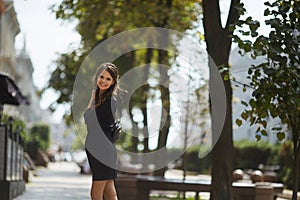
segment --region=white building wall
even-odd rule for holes
[[[6,73],[14,80],[24,96],[29,100],[30,104],[29,106],[25,105],[16,106],[4,105],[4,112],[10,115],[15,116],[23,120],[27,123],[44,122],[49,122],[50,116],[50,111],[41,109],[39,103],[40,105],[40,99],[37,95],[37,90],[33,82],[32,74],[34,69],[31,62],[30,58],[27,53],[25,43],[23,48],[19,55],[16,51],[15,46],[15,38],[20,32],[19,24],[17,18],[17,14],[14,9],[13,1],[9,0],[5,0],[3,1],[5,9],[0,18],[0,71]]]

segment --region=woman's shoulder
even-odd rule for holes
[[[95,109],[89,108],[87,108],[84,112],[83,114],[84,118],[85,118],[90,115],[94,113],[95,113]]]
[[[83,116],[84,120],[86,124],[87,124],[87,123],[91,117],[94,111],[90,108],[88,108],[84,111]]]
[[[83,112],[86,113],[94,111],[94,109],[90,107],[89,107]]]

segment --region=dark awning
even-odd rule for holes
[[[29,105],[29,101],[23,96],[20,90],[12,79],[8,76],[6,74],[0,73],[0,104],[20,105]]]

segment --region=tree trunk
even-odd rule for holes
[[[149,85],[147,84],[141,87],[143,88],[142,92],[142,99],[141,108],[143,116],[143,125],[144,123],[143,133],[144,137],[143,142],[144,150],[143,148],[143,153],[148,153],[149,151],[149,135],[148,124],[148,120],[147,115],[148,117],[147,106],[147,102],[149,90]],[[148,48],[146,53],[146,57],[145,62],[146,66],[143,69],[143,80],[147,80],[148,78],[150,65],[153,52],[153,49],[149,48]],[[148,170],[149,161],[143,157],[143,171]]]
[[[163,80],[164,86],[163,86],[158,87],[160,88],[162,105],[161,119],[165,118],[166,119],[164,125],[161,120],[157,149],[159,149],[165,147],[167,142],[168,132],[169,134],[170,122],[171,119],[170,114],[170,102],[169,89],[168,85],[169,79],[167,72],[167,70],[160,70],[160,82],[162,82]],[[163,50],[158,50],[158,60],[160,64],[167,64],[167,60],[168,56],[167,52]],[[167,167],[167,166],[157,171],[156,170],[155,175],[160,176],[164,176],[164,172],[166,171]],[[158,158],[160,163],[164,161],[166,159],[166,155],[163,155],[163,153],[161,153]]]
[[[231,85],[229,81],[224,82],[225,86],[226,95],[227,101],[227,105],[226,116],[224,126],[219,139],[212,151],[212,181],[211,200],[217,200],[221,199],[224,200],[228,200],[233,199],[232,186],[232,169],[233,157],[232,159],[233,151],[232,125],[232,109],[231,105],[232,93]]]
[[[293,151],[294,157],[293,162],[294,160],[293,169],[294,167],[293,174],[293,189],[292,200],[297,200],[297,196],[299,184],[299,179],[298,181],[299,175],[299,164],[300,160],[299,156],[300,150],[300,134],[296,134],[295,132],[293,139],[294,150]],[[296,129],[292,129],[298,131],[297,133],[300,132]]]
[[[147,84],[143,86],[142,99],[142,113],[144,117],[143,121],[144,127],[143,131],[144,137],[143,144],[144,142],[144,148],[143,152],[145,153],[149,152],[149,132],[148,128],[147,111],[147,102],[149,89],[149,85]],[[148,47],[146,54],[146,56],[145,61],[146,65],[143,70],[143,80],[147,80],[148,79],[150,64],[152,57],[153,53],[153,49],[149,48]]]
[[[132,142],[131,151],[131,152],[136,153],[138,152],[137,145],[138,147],[138,127],[136,126],[134,126],[133,116],[132,112],[133,106],[133,104],[130,100],[129,105],[129,113],[132,125],[133,125],[132,128],[131,144]],[[135,161],[133,162],[137,162],[139,161]]]
[[[120,66],[119,69],[120,74],[122,75],[126,73],[135,66],[136,59],[135,52],[134,50],[123,55],[113,62],[118,66]],[[132,132],[131,139],[130,137],[131,143],[130,152],[137,153],[138,151],[137,147],[138,145],[138,137],[139,131],[137,126],[134,126],[135,122],[133,121],[133,117],[132,110],[135,103],[131,99],[129,102],[129,106],[128,110],[130,117],[132,125]],[[122,114],[122,108],[120,105],[119,109],[120,117]],[[120,92],[121,96],[126,94],[122,92]],[[133,161],[135,163],[139,161]]]
[[[233,150],[232,127],[232,90],[230,81],[224,81],[227,105],[226,116],[224,126],[220,137],[212,151],[212,180],[211,199],[214,200],[233,200],[232,187],[232,159]],[[224,65],[228,66],[228,60],[232,42],[229,36],[231,33],[229,29],[229,25],[236,21],[239,16],[237,11],[234,7],[240,0],[232,0],[228,16],[228,19],[224,28],[222,27],[220,15],[219,0],[203,0],[203,13],[204,17],[203,19],[205,35],[205,39],[208,53],[219,68]],[[212,124],[214,124],[214,119],[212,119]],[[221,77],[225,77],[223,73]],[[212,66],[210,62],[209,66]],[[217,133],[213,133],[215,136]]]

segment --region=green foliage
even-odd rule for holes
[[[293,183],[293,172],[292,168],[293,162],[293,145],[291,141],[287,141],[281,144],[272,144],[268,142],[264,141],[255,142],[246,140],[243,140],[234,142],[234,168],[247,169],[257,169],[259,164],[270,165],[274,166],[279,165],[278,176],[279,182],[282,182],[287,189],[292,189]],[[300,180],[297,181],[300,183]]]
[[[127,132],[126,133],[122,132],[121,133],[120,137],[117,143],[115,144],[122,147],[121,148],[125,150],[126,151],[133,152],[133,147],[131,139],[131,133]]]
[[[60,4],[52,6],[52,10],[55,14],[57,19],[68,21],[74,20],[78,22],[77,29],[82,38],[80,47],[76,50],[60,54],[55,64],[57,67],[52,73],[48,84],[43,91],[47,89],[53,89],[59,96],[56,102],[51,105],[51,109],[55,110],[59,104],[70,104],[72,99],[73,85],[78,70],[83,60],[90,51],[98,44],[110,37],[120,32],[136,28],[153,26],[170,28],[180,31],[184,31],[193,27],[193,23],[197,20],[200,10],[199,2],[195,0],[187,0],[181,1],[177,0],[167,1],[142,1],[138,0],[128,1],[122,1],[118,0],[110,1],[99,1],[97,0],[83,1],[63,0]],[[132,63],[127,59],[127,63],[121,66],[128,66],[132,67]],[[64,117],[71,123],[71,118],[68,114]],[[119,51],[119,49],[112,49],[108,51]],[[90,84],[88,81],[84,84]],[[121,69],[120,71],[125,71]]]
[[[13,117],[12,124],[12,131],[14,132],[18,132],[21,136],[25,144],[28,139],[27,135],[27,131],[25,123],[21,120],[17,118]],[[10,117],[8,115],[4,114],[3,117],[2,123],[5,124],[9,124],[9,119]]]
[[[251,66],[248,71],[250,81],[250,85],[253,89],[252,98],[243,113],[246,120],[250,120],[251,124],[258,124],[261,133],[267,136],[266,125],[266,119],[270,117],[281,119],[281,124],[272,128],[277,134],[278,140],[282,140],[287,137],[284,135],[291,132],[293,141],[293,190],[293,199],[297,198],[299,171],[300,149],[300,76],[300,61],[299,57],[300,49],[300,25],[299,21],[300,15],[300,2],[296,0],[276,0],[271,3],[267,1],[265,4],[267,7],[264,13],[267,18],[264,23],[271,28],[268,36],[259,35],[257,31],[259,26],[252,26],[259,23],[249,18],[236,24],[238,32],[245,36],[249,35],[247,30],[240,30],[244,25],[248,27],[252,37],[253,41],[240,39],[238,35],[233,36],[234,40],[244,52],[242,53],[250,54],[253,59],[259,56],[264,56],[265,60],[263,63]],[[261,136],[257,134],[257,139],[260,140]]]
[[[260,56],[265,56],[265,62],[250,67],[248,72],[250,80],[250,85],[254,90],[249,105],[242,114],[242,119],[251,121],[251,125],[258,124],[261,130],[266,136],[266,121],[264,120],[270,116],[280,118],[282,123],[287,125],[289,130],[293,130],[294,138],[299,134],[300,126],[294,123],[299,123],[300,114],[299,110],[300,104],[300,71],[299,64],[300,24],[298,20],[300,16],[300,5],[299,1],[289,1],[277,0],[272,3],[266,2],[265,4],[267,7],[264,13],[267,18],[264,23],[270,27],[270,32],[268,36],[258,34],[259,23],[250,17],[245,20],[240,20],[237,24],[236,31],[245,36],[251,35],[252,40],[246,40],[241,38],[238,34],[234,35],[234,40],[243,51],[243,53],[250,54],[253,59]],[[284,133],[288,130],[283,129],[284,126],[279,126],[272,129],[277,132],[278,140],[283,140],[285,137]]]
[[[60,97],[50,106],[54,111],[59,104],[70,104],[73,97],[78,102],[86,102],[86,98],[91,94],[87,91],[91,86],[91,80],[80,81],[77,86],[87,92],[86,95],[77,95],[77,91],[73,90],[73,84],[77,73],[82,62],[92,49],[105,40],[121,32],[142,27],[162,27],[172,29],[183,32],[193,27],[193,22],[197,21],[200,11],[199,2],[195,0],[145,1],[138,0],[128,1],[112,0],[114,1],[100,1],[96,0],[84,1],[63,0],[60,4],[52,6],[52,11],[56,13],[56,18],[66,21],[71,20],[78,22],[77,29],[82,38],[80,48],[65,54],[61,54],[56,62],[57,67],[53,72],[49,84],[45,89],[54,89]],[[160,56],[154,53],[150,56],[147,55],[148,50],[142,49],[141,50],[133,51],[121,56],[117,59],[113,61],[118,67],[121,75],[129,71],[132,67],[153,62],[154,57],[157,61]],[[144,108],[143,106],[149,97],[147,87],[142,87],[137,90],[133,96],[133,107]],[[112,55],[122,51],[124,47],[126,48],[137,39],[132,37],[125,40],[124,43],[119,43],[117,48],[106,48],[103,54]],[[126,141],[125,149],[136,148],[137,144],[133,141],[129,141],[127,137],[119,139]],[[91,68],[86,70],[86,75],[91,73],[99,63],[89,63]],[[64,117],[68,122],[72,122],[71,110]],[[147,42],[152,37],[153,33],[146,35],[143,41]],[[78,110],[80,105],[76,105],[73,100],[73,105]],[[167,52],[164,59],[169,60]],[[162,101],[168,101],[162,95]],[[134,50],[134,46],[128,47]],[[145,79],[149,78],[146,74]],[[166,96],[170,94],[167,92]]]
[[[187,156],[187,162],[186,169],[189,171],[193,171],[204,174],[209,174],[210,170],[211,162],[211,154],[206,155],[205,157],[201,158],[198,157],[199,153],[199,148],[198,151],[189,151],[186,156]]]
[[[194,146],[193,146],[187,149],[186,154],[186,170],[188,171],[192,171],[204,174],[209,174],[210,170],[211,162],[211,153],[207,154],[205,157],[201,158],[199,158],[199,152],[200,146],[198,145]],[[202,147],[201,149],[203,149]]]
[[[30,131],[30,139],[28,139],[32,142],[35,142],[39,145],[37,146],[43,150],[47,150],[49,148],[50,144],[50,130],[48,125],[44,124],[37,124],[32,127]]]
[[[50,144],[50,136],[49,129],[48,125],[43,124],[37,125],[35,125],[30,129],[29,134],[25,123],[21,120],[15,117],[11,117],[5,114],[4,113],[3,119],[3,123],[6,124],[10,126],[11,123],[12,127],[12,131],[20,134],[24,142],[24,151],[26,151],[34,161],[36,158],[37,152],[36,154],[38,147],[46,151]]]
[[[56,68],[52,71],[50,79],[46,87],[41,91],[44,92],[48,89],[54,90],[58,97],[55,102],[50,105],[50,110],[54,112],[58,105],[66,105],[70,104],[72,98],[73,92],[73,85],[77,75],[77,73],[84,58],[86,54],[83,49],[79,49],[66,53],[62,53],[59,58],[55,62]],[[64,118],[67,124],[72,123],[72,118],[70,113],[65,113]],[[80,84],[86,85],[85,89],[90,85],[91,81],[87,81]]]
[[[276,165],[276,161],[274,159],[278,153],[279,149],[279,145],[270,144],[270,143],[266,141],[262,141],[256,142],[246,140],[242,140],[240,141],[236,141],[234,144],[234,168],[237,169],[237,168],[244,169],[257,169],[259,164],[270,165]]]
[[[78,135],[74,140],[71,146],[71,150],[74,151],[79,150],[83,150],[85,146],[80,137]]]

